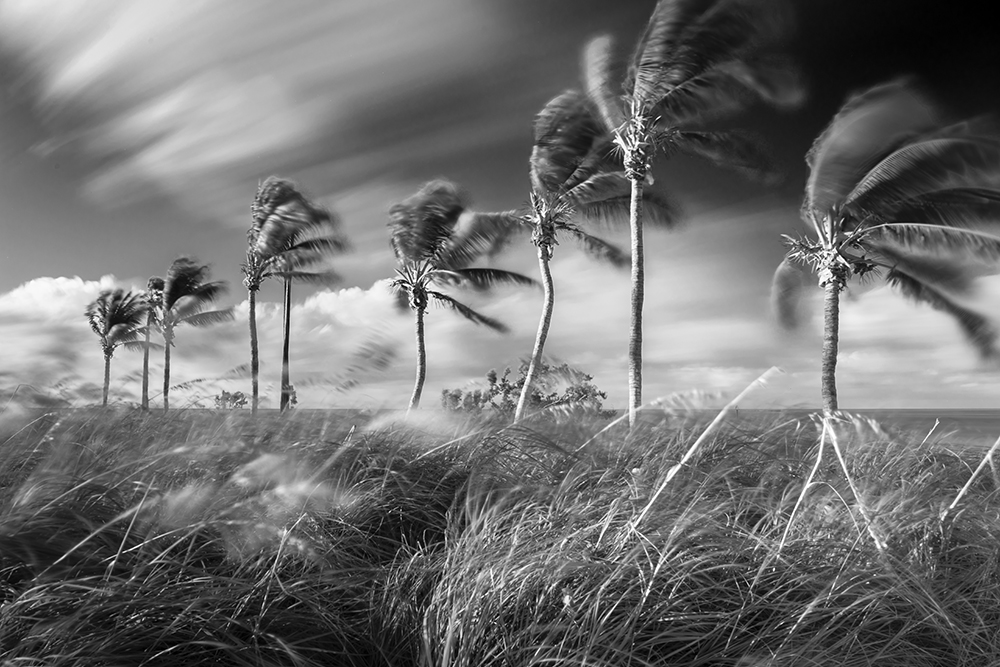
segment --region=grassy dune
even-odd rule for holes
[[[631,433],[600,420],[549,421],[502,429],[428,414],[411,424],[360,414],[307,413],[250,420],[245,413],[76,411],[62,414],[0,414],[0,665],[451,665],[675,665],[736,666],[867,665],[996,665],[1000,660],[1000,482],[992,464],[984,466],[949,512],[991,443],[949,443],[947,436],[884,432],[859,419],[838,422],[835,437],[859,496],[855,496],[828,440],[818,467],[819,429],[814,421],[782,417],[725,423],[665,485],[666,475],[707,427],[703,417],[651,419]]]

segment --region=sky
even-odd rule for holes
[[[629,52],[655,4],[654,0],[287,0],[184,0],[0,0],[0,393],[60,395],[78,406],[99,400],[103,366],[100,346],[82,314],[88,302],[112,286],[140,289],[179,255],[194,255],[232,288],[218,305],[236,309],[233,323],[180,330],[172,357],[175,405],[208,405],[220,390],[250,390],[236,369],[248,361],[247,303],[240,270],[255,185],[270,174],[284,176],[339,216],[354,251],[334,260],[344,282],[331,290],[296,286],[292,320],[292,378],[302,407],[404,407],[412,387],[415,358],[412,318],[395,311],[385,285],[395,269],[386,231],[387,210],[432,178],[446,177],[465,187],[477,211],[516,209],[527,201],[532,119],[550,97],[580,84],[580,52],[590,36],[609,32],[621,52]],[[813,317],[796,336],[779,331],[768,308],[771,277],[784,252],[780,235],[806,232],[797,215],[806,176],[804,154],[849,93],[903,74],[913,74],[957,118],[998,111],[1000,46],[990,33],[986,4],[972,0],[799,0],[797,31],[786,48],[803,73],[810,95],[798,111],[752,110],[731,122],[766,136],[786,177],[770,189],[683,157],[656,166],[657,183],[686,211],[683,228],[646,233],[644,399],[712,404],[729,400],[774,365],[783,370],[745,400],[756,407],[819,407],[819,290],[812,295]],[[906,302],[883,287],[849,292],[843,304],[838,382],[842,408],[994,408],[1000,403],[1000,369],[983,367],[947,316]],[[594,264],[567,240],[554,253],[556,309],[546,352],[592,376],[612,407],[625,407],[629,278],[626,272]],[[442,389],[479,387],[488,369],[515,366],[530,353],[542,300],[539,290],[505,290],[469,301],[512,328],[506,337],[476,327],[445,310],[427,316],[428,372],[423,404],[434,407]],[[264,405],[276,404],[281,334],[280,285],[264,286],[259,311]],[[112,401],[137,401],[142,354],[118,351],[112,363]],[[523,239],[492,265],[536,275],[534,248]],[[983,278],[974,305],[1000,318],[1000,280]],[[158,386],[162,366],[154,358],[151,385]],[[627,245],[627,233],[610,232],[607,237]]]

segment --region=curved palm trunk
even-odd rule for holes
[[[145,411],[149,409],[149,351],[152,320],[152,314],[150,311],[147,315],[146,329],[144,337],[142,376],[141,409]]]
[[[839,295],[843,285],[836,279],[828,279],[824,285],[825,294],[824,303],[824,327],[821,372],[821,389],[824,411],[828,413],[838,409],[838,401],[836,385],[836,368],[839,345]]]
[[[166,335],[164,337],[165,342],[164,347],[165,352],[164,359],[163,384],[163,408],[165,412],[169,409],[169,390],[170,368],[170,351],[171,347],[170,340],[170,336]]]
[[[284,280],[284,310],[283,333],[281,388],[280,410],[283,412],[288,409],[290,398],[289,359],[290,325],[291,295],[291,279],[287,277]]]
[[[415,310],[416,314],[416,335],[417,365],[416,378],[413,393],[410,400],[408,410],[418,409],[426,374],[426,353],[424,335],[424,314],[425,308],[421,307]]]
[[[256,416],[258,408],[259,386],[259,365],[258,342],[256,319],[256,289],[248,289],[250,339],[251,357],[252,393],[251,412],[252,416]]]
[[[629,342],[629,426],[634,427],[638,410],[642,402],[642,312],[644,296],[643,233],[642,224],[642,197],[645,174],[631,174],[630,228],[631,240],[631,300]]]
[[[106,407],[108,405],[110,378],[110,374],[111,354],[106,353],[104,361],[104,379],[103,384],[102,407]]]
[[[523,416],[531,386],[541,362],[541,358],[551,322],[554,305],[554,286],[549,264],[551,249],[540,245],[538,249],[539,265],[543,288],[543,306],[532,355],[514,416],[514,421],[520,421]]]

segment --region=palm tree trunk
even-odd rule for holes
[[[152,313],[148,311],[144,341],[142,375],[141,409],[147,411],[149,407],[149,351],[152,320]]]
[[[842,288],[842,282],[832,277],[824,283],[825,294],[824,305],[824,326],[821,371],[821,392],[823,401],[824,411],[827,413],[838,410],[838,401],[836,385],[836,368],[839,345],[839,295]]]
[[[287,277],[284,280],[284,311],[283,334],[281,388],[280,411],[284,412],[288,407],[290,396],[289,361],[290,318],[291,302],[291,279]]]
[[[549,264],[551,249],[543,245],[538,248],[539,265],[543,288],[543,306],[535,341],[532,355],[514,416],[514,421],[520,421],[523,416],[531,386],[541,363],[541,359],[551,322],[554,305],[554,286]]]
[[[258,408],[259,384],[259,368],[258,341],[256,321],[256,289],[248,289],[250,338],[251,356],[252,392],[251,411],[252,416],[256,416]]]
[[[164,346],[165,353],[164,360],[163,383],[163,406],[165,413],[169,408],[169,390],[170,368],[170,351],[171,347],[169,334],[164,336],[165,343]]]
[[[629,343],[629,428],[635,427],[637,412],[642,402],[642,312],[644,296],[643,233],[642,224],[642,197],[645,174],[630,174],[631,186],[630,217],[631,249],[631,301]]]
[[[104,375],[103,390],[102,406],[105,407],[108,405],[110,378],[110,367],[112,354],[105,353]]]
[[[418,409],[426,374],[426,353],[424,335],[424,308],[416,308],[416,335],[417,365],[416,378],[413,393],[409,405],[408,410]]]

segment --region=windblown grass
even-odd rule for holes
[[[648,420],[631,433],[602,421],[540,422],[505,428],[430,416],[411,424],[359,414],[250,418],[242,413],[179,412],[95,411],[0,416],[0,659],[3,665],[508,665],[872,665],[996,665],[1000,658],[1000,478],[988,464],[959,497],[991,442],[952,447],[946,438],[888,433],[861,420],[841,420],[835,430],[857,497],[829,447],[817,467],[818,424],[779,416],[767,422],[727,421],[665,485],[666,476],[705,428],[706,420],[674,415]]]

